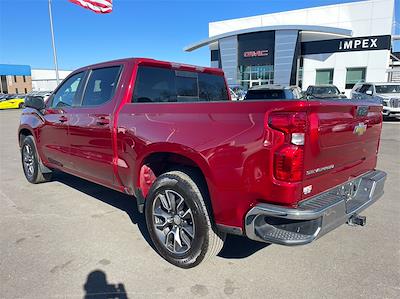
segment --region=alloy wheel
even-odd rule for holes
[[[34,174],[34,155],[32,147],[28,144],[25,144],[23,147],[23,164],[25,172],[28,175],[26,176],[32,177]]]
[[[195,235],[195,224],[193,215],[191,210],[185,201],[184,197],[175,191],[171,190],[165,190],[158,193],[153,203],[153,210],[152,208],[153,216],[153,224],[158,240],[164,245],[166,249],[175,254],[184,254],[190,249]]]

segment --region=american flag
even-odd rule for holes
[[[69,0],[69,1],[85,8],[101,14],[106,13],[111,13],[112,11],[112,0]]]

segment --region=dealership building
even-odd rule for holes
[[[25,94],[34,91],[51,91],[57,87],[56,70],[40,69],[33,69],[28,65],[0,64],[0,93],[9,94]],[[66,78],[72,71],[59,70],[59,79],[60,81]]]
[[[298,85],[304,89],[313,84],[335,84],[339,89],[348,93],[355,83],[362,81],[384,82],[388,80],[392,61],[396,58],[391,52],[392,38],[394,34],[394,0],[370,0],[282,12],[209,23],[209,37],[185,48],[189,52],[205,46],[209,47],[211,54],[211,66],[223,68],[229,85],[239,85],[247,87],[264,84]]]

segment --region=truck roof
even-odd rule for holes
[[[312,85],[309,85],[309,87],[336,87],[336,85],[332,84],[316,84]]]
[[[224,74],[222,69],[207,67],[193,65],[182,63],[164,61],[148,58],[143,58],[137,57],[139,58],[125,58],[108,61],[98,63],[82,67],[75,71],[83,70],[89,68],[97,68],[105,66],[111,63],[121,62],[120,63],[132,62],[139,65],[145,65],[162,67],[166,68],[177,69],[187,71],[208,73],[223,76]]]
[[[275,84],[268,84],[264,85],[259,85],[251,87],[249,90],[277,90],[292,89],[297,87],[295,86],[290,86]]]

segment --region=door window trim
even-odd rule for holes
[[[46,102],[45,109],[50,109],[54,110],[58,108],[52,107],[53,100],[55,95],[68,80],[74,76],[81,73],[83,74],[81,81],[75,95],[71,106],[65,107],[62,108],[70,109],[75,107],[74,102],[81,97],[81,95],[82,87],[86,84],[85,80],[87,79],[87,70],[83,70],[77,71],[70,74],[60,83],[52,93],[48,100]]]
[[[121,81],[123,69],[124,69],[124,65],[122,64],[117,64],[113,65],[110,65],[99,67],[88,69],[87,72],[84,83],[82,91],[80,95],[79,101],[77,101],[77,105],[72,107],[77,108],[81,108],[83,109],[100,107],[105,105],[114,99],[118,87]],[[100,104],[96,105],[92,105],[84,106],[83,103],[85,92],[86,94],[87,85],[93,72],[93,71],[101,69],[112,68],[114,67],[119,67],[118,75],[118,79],[116,84],[114,87],[112,95],[108,100]]]

